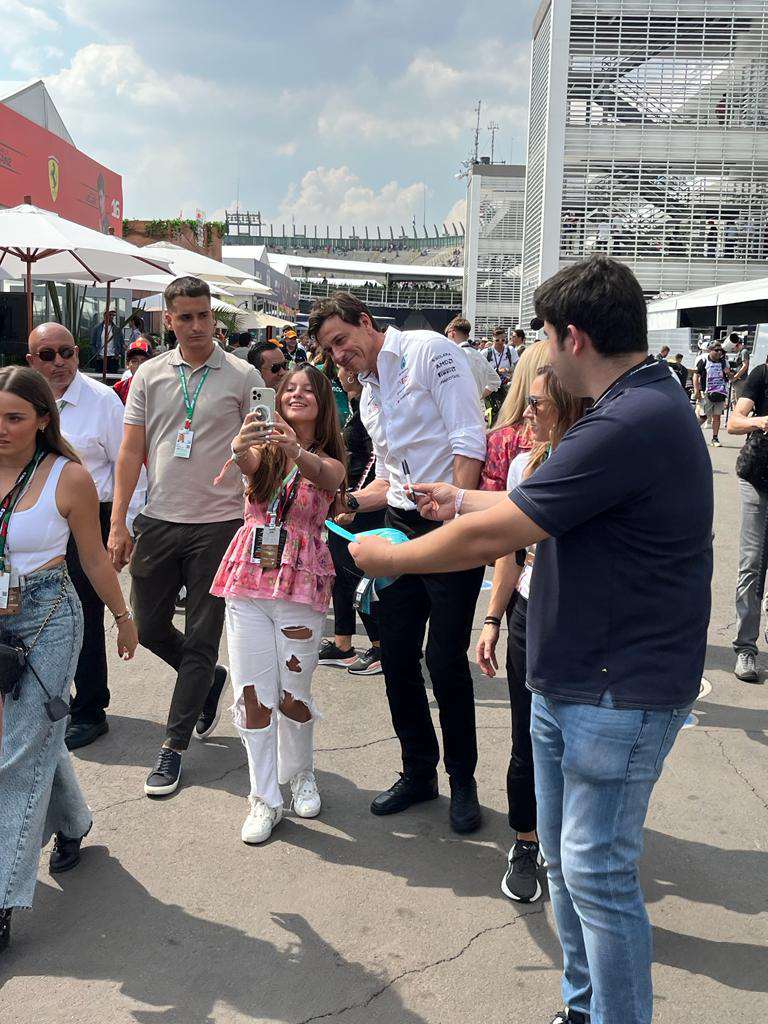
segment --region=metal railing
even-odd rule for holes
[[[462,304],[462,290],[438,286],[433,288],[409,283],[407,287],[364,285],[358,286],[340,285],[330,282],[319,282],[299,281],[300,299],[312,300],[326,297],[336,291],[342,290],[350,292],[367,305],[382,305],[405,308],[414,307],[447,308],[461,310]]]

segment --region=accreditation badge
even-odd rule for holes
[[[279,526],[264,526],[266,527],[254,529],[252,542],[251,561],[260,565],[263,570],[275,569],[279,566],[286,538],[286,532],[284,528]]]
[[[10,570],[6,563],[6,569],[0,575],[0,615],[7,615],[19,613],[21,606],[21,591],[19,586],[11,586],[12,579]]]
[[[177,434],[174,452],[174,457],[178,458],[189,459],[191,455],[191,451],[194,433],[191,429],[185,428],[180,428]]]

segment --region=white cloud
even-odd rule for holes
[[[43,37],[59,32],[60,25],[45,10],[38,6],[25,3],[20,0],[0,0],[0,19],[2,23],[2,32],[0,36],[0,52],[6,55],[13,71],[26,77],[34,77],[40,74],[46,59],[60,55],[60,51],[44,42]]]
[[[289,157],[294,156],[298,148],[298,143],[295,141],[289,141],[287,142],[276,146],[275,151],[276,155]]]
[[[330,226],[333,231],[341,225],[347,230],[352,227],[392,226],[409,225],[414,214],[419,218],[423,200],[424,185],[419,181],[403,187],[397,181],[390,181],[377,190],[364,185],[359,177],[346,166],[328,168],[320,166],[306,173],[299,184],[292,184],[274,216],[265,218],[269,224],[290,223],[292,216],[297,226]]]
[[[467,218],[467,206],[466,197],[456,201],[442,220],[450,227],[452,222],[458,226],[460,222],[466,226]]]

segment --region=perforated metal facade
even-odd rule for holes
[[[525,176],[525,168],[518,165],[498,165],[476,164],[471,167],[468,192],[467,217],[464,257],[464,314],[473,325],[475,338],[485,336],[496,326],[515,327],[519,323]]]
[[[768,0],[554,0],[540,12],[533,46],[528,189],[524,259],[523,316],[530,315],[532,289],[553,270],[596,251],[604,251],[630,264],[649,296],[765,276],[768,243]],[[542,146],[550,161],[562,158],[559,188],[547,191],[546,171],[535,151]],[[538,256],[534,227],[546,219],[548,202],[558,228],[542,234]],[[541,144],[541,85],[534,86],[544,75],[547,112],[545,139]],[[553,125],[552,112],[557,105],[563,112],[562,124]],[[538,210],[538,194],[544,194],[544,211]]]

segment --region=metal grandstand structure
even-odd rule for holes
[[[768,243],[768,0],[543,0],[535,18],[532,50],[521,316],[524,323],[531,314],[534,287],[561,267],[596,251],[605,251],[631,265],[648,295],[764,277]]]
[[[472,162],[468,169],[467,232],[464,253],[464,314],[473,325],[475,338],[486,336],[497,324],[513,329],[519,322],[525,179],[525,166],[481,162]]]
[[[346,235],[340,225],[338,234],[334,234],[330,225],[320,226],[314,225],[310,232],[305,224],[300,231],[293,225],[276,225],[264,223],[259,212],[226,211],[226,245],[265,245],[272,252],[308,251],[312,252],[345,253],[364,251],[391,253],[437,249],[462,248],[464,243],[464,226],[462,222],[432,226],[432,233],[425,224],[421,226],[421,234],[414,222],[408,233],[403,225],[396,234],[394,227],[369,229],[365,226],[360,233],[354,226]]]

